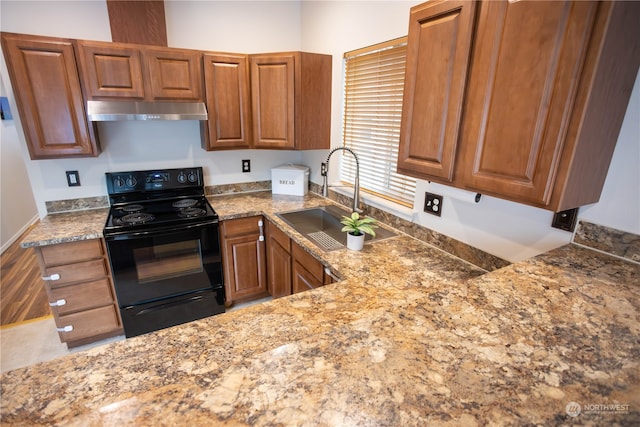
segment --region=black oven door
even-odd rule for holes
[[[223,276],[217,221],[192,224],[178,229],[166,230],[151,230],[115,236],[105,236],[109,255],[117,298],[120,308],[124,308],[189,294],[199,291],[223,288]]]

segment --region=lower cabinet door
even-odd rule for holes
[[[114,335],[120,332],[122,328],[119,318],[117,305],[114,304],[93,309],[62,316],[56,317],[56,322],[61,341],[68,343],[81,340],[86,338],[104,335],[114,332]]]
[[[317,278],[298,262],[294,262],[292,270],[293,274],[292,284],[292,288],[293,293],[301,292],[323,286],[325,284]]]
[[[56,310],[58,315],[64,315],[100,305],[106,305],[113,302],[115,298],[112,294],[111,286],[108,277],[102,279],[80,284],[55,288],[51,288],[51,295],[54,299],[50,303],[52,310]]]
[[[262,217],[250,217],[223,221],[221,229],[223,237],[222,244],[224,272],[227,304],[255,299],[267,295],[266,250],[262,232],[263,222]]]
[[[269,292],[274,299],[292,294],[292,273],[292,257],[290,253],[290,249],[291,243],[289,237],[272,223],[267,221],[267,279]]]

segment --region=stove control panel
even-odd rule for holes
[[[111,195],[135,192],[141,192],[156,191],[194,187],[203,187],[203,174],[201,166],[196,168],[155,170],[123,172],[112,172],[106,173],[106,179],[108,194]]]

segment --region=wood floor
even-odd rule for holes
[[[40,271],[34,249],[24,249],[20,247],[21,237],[0,255],[0,325],[6,325],[51,315],[45,288],[40,276]]]

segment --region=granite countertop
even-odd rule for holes
[[[638,425],[640,421],[640,265],[571,244],[489,273],[402,233],[397,237],[366,245],[362,253],[343,250],[325,253],[306,242],[304,247],[345,279],[332,285],[114,343],[1,375],[1,413],[3,425],[308,425],[312,426],[535,425]],[[305,240],[273,216],[274,212],[327,203],[319,197],[296,198],[255,194],[209,198],[222,219],[261,213],[279,225],[296,241]]]
[[[109,208],[94,209],[70,212],[51,214],[43,218],[21,241],[21,247],[25,248],[84,240],[94,239],[103,237],[103,229],[109,212]]]

